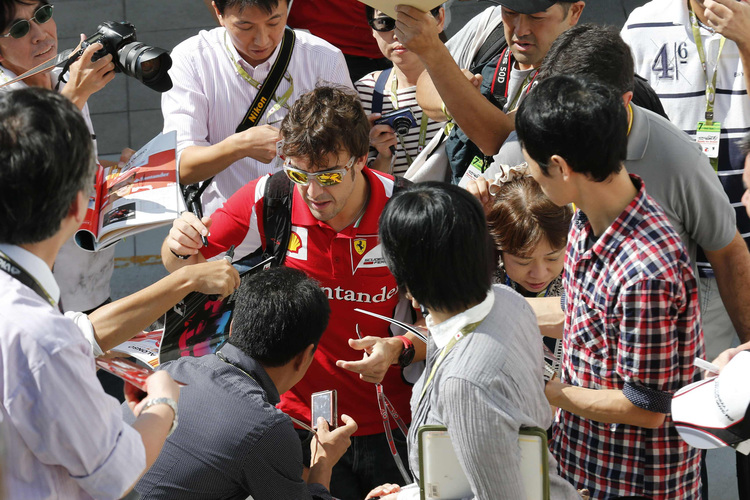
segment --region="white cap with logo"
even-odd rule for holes
[[[731,446],[746,454],[750,451],[750,351],[742,351],[735,356],[722,370],[718,376],[693,383],[679,390],[672,398],[672,418],[681,437],[689,444],[697,448],[708,449]]]

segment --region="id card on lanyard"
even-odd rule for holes
[[[706,108],[704,120],[698,122],[696,128],[696,140],[700,145],[703,151],[709,158],[714,170],[718,172],[718,160],[721,129],[721,123],[714,120],[714,107],[716,95],[716,87],[719,62],[726,38],[721,35],[719,47],[712,76],[709,78],[708,73],[707,56],[704,47],[697,18],[690,4],[688,4],[691,28],[694,40],[706,82]]]

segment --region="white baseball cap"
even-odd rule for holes
[[[750,363],[750,351],[742,351],[735,356],[722,370],[718,376],[693,383],[681,389],[673,396],[671,408],[673,421],[681,437],[690,445],[697,448],[710,449],[728,446],[736,446],[750,438]]]

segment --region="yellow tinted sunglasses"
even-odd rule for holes
[[[333,186],[342,182],[344,177],[348,171],[355,164],[356,158],[353,155],[343,168],[338,168],[315,173],[308,172],[292,167],[288,157],[284,162],[283,169],[290,180],[297,184],[306,186],[311,182],[311,178],[314,178],[320,186],[327,187]]]

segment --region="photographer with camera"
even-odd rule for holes
[[[417,80],[424,70],[424,66],[418,56],[404,47],[395,35],[395,20],[369,6],[365,6],[367,19],[372,30],[372,34],[384,56],[393,63],[393,68],[370,73],[354,83],[363,105],[373,126],[370,132],[370,152],[368,156],[368,165],[372,168],[386,173],[403,175],[423,148],[441,129],[442,123],[430,119],[423,113],[416,100]],[[445,15],[444,7],[439,6],[431,11],[441,30]]]
[[[58,51],[57,28],[53,18],[54,6],[44,1],[1,0],[0,19],[0,83],[9,82],[18,76],[56,56]],[[55,277],[61,288],[61,300],[65,310],[89,312],[110,299],[110,281],[114,268],[114,246],[98,252],[87,252],[79,248],[72,238],[65,242],[58,255],[54,271]],[[96,141],[87,103],[89,97],[106,86],[114,77],[115,66],[110,54],[93,61],[94,53],[103,48],[101,44],[95,43],[88,46],[77,60],[70,65],[66,83],[58,90],[81,110],[93,140],[96,154]],[[10,85],[0,88],[0,93],[27,87],[55,88],[61,70],[57,69],[50,72],[42,72]],[[126,161],[134,151],[125,148],[120,159]]]

